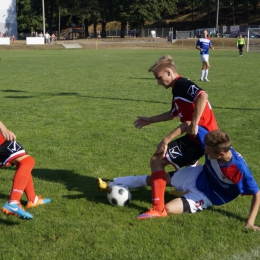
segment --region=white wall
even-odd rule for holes
[[[29,45],[44,44],[45,44],[45,38],[43,37],[26,37],[26,44]]]
[[[4,37],[0,38],[0,45],[10,45],[10,38],[8,37],[2,38]]]
[[[10,38],[14,33],[16,40],[17,38],[17,23],[16,4],[16,0],[0,0],[0,31],[2,34],[7,33]]]

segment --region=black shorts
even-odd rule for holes
[[[183,136],[179,138],[174,140],[168,144],[168,148],[165,157],[165,159],[177,169],[181,168],[188,165],[192,165],[196,163],[204,154],[204,150],[202,148],[200,144],[196,143],[192,140],[186,136]]]
[[[11,163],[11,161],[17,158],[27,154],[23,147],[18,143],[15,141],[6,141],[1,145],[0,146],[0,167],[7,166]]]
[[[244,46],[244,44],[239,44],[238,47],[239,50],[242,50]]]

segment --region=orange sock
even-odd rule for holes
[[[35,163],[34,159],[30,156],[29,156],[21,160],[17,166],[16,172],[13,179],[13,183],[9,201],[17,201],[19,202],[23,193],[27,188],[28,184],[32,182],[32,179],[31,172],[33,168]],[[34,189],[32,185],[33,191],[34,193]],[[35,194],[33,199],[34,199],[36,195]],[[27,195],[27,190],[26,193]]]
[[[164,196],[166,184],[166,172],[163,170],[159,171],[157,171],[152,173],[151,175],[152,197],[152,202],[155,209],[161,212],[163,211],[165,207]]]
[[[35,190],[34,188],[32,174],[30,173],[27,184],[24,191],[29,201],[33,202],[34,203],[36,196]]]

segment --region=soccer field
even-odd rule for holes
[[[33,174],[36,193],[52,199],[52,203],[28,210],[34,216],[33,220],[27,221],[1,214],[0,259],[36,259],[43,260],[84,259],[117,260],[126,259],[198,260],[203,259],[260,259],[260,233],[244,229],[244,224],[250,210],[251,197],[243,196],[226,205],[194,214],[186,214],[159,219],[136,221],[135,216],[151,207],[151,194],[150,187],[132,190],[132,200],[128,206],[120,208],[111,206],[106,199],[106,194],[98,193],[96,187],[96,178],[100,177],[106,180],[119,176],[150,174],[149,160],[160,140],[180,123],[176,120],[155,124],[139,130],[134,128],[133,123],[138,115],[149,116],[162,113],[171,108],[171,90],[158,86],[148,68],[160,57],[165,54],[172,54],[180,74],[191,79],[208,92],[210,101],[221,129],[228,132],[231,137],[233,147],[243,155],[252,171],[256,180],[260,185],[260,135],[259,131],[260,111],[258,70],[260,53],[245,53],[243,58],[239,58],[237,50],[222,51],[216,50],[210,54],[210,83],[199,81],[201,61],[197,50],[97,50],[79,49],[75,50],[0,50],[1,86],[1,121],[16,134],[18,140],[36,161]],[[7,201],[11,187],[14,168],[1,169],[0,198],[1,206]],[[260,215],[256,220],[256,225],[260,226]],[[172,198],[166,192],[166,202]]]

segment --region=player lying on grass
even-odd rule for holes
[[[32,219],[33,217],[30,213],[26,212],[20,202],[23,192],[26,194],[28,201],[25,208],[32,208],[52,201],[48,198],[42,198],[41,196],[37,196],[35,192],[31,172],[34,166],[35,162],[33,158],[29,155],[28,155],[24,149],[20,144],[16,142],[16,137],[14,133],[8,130],[2,122],[0,122],[0,167],[16,166],[16,171],[14,176],[13,181],[12,187],[9,199],[2,207],[2,212],[7,215],[13,215],[23,219]]]
[[[216,130],[209,133],[205,136],[205,161],[204,165],[199,165],[195,167],[188,166],[174,172],[167,173],[167,185],[175,187],[177,191],[181,192],[181,197],[173,199],[164,206],[167,213],[163,216],[154,216],[149,214],[149,211],[138,216],[137,219],[149,219],[153,217],[165,217],[169,214],[180,214],[185,212],[189,212],[193,213],[215,205],[219,206],[227,203],[233,200],[239,195],[248,195],[252,196],[251,206],[249,216],[244,227],[260,231],[260,227],[255,225],[255,220],[259,209],[260,201],[260,193],[258,185],[254,179],[251,172],[242,156],[231,147],[231,140],[227,133],[219,130]],[[106,190],[108,186],[116,184],[124,184],[130,188],[134,188],[142,186],[149,185],[150,176],[131,176],[116,178],[110,183],[103,182],[100,178],[98,181],[98,186],[99,190]]]
[[[134,124],[137,129],[155,123],[171,120],[176,118],[182,122],[191,121],[186,130],[186,135],[173,139],[178,136],[174,132],[164,138],[160,143],[156,151],[150,160],[151,172],[152,207],[148,213],[155,216],[159,215],[163,217],[166,213],[165,208],[164,194],[166,185],[166,176],[165,167],[172,164],[176,170],[185,166],[195,164],[204,154],[204,150],[201,146],[198,136],[199,130],[205,133],[218,129],[216,120],[208,99],[208,94],[193,82],[185,78],[178,74],[175,64],[171,56],[165,55],[156,61],[148,70],[153,73],[157,83],[166,89],[171,89],[172,99],[172,104],[171,109],[161,114],[149,117],[139,116]],[[163,155],[163,151],[167,145],[167,152]]]

